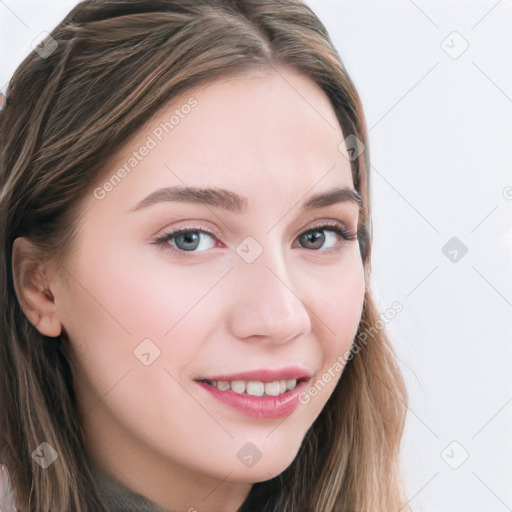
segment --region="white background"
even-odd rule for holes
[[[512,0],[448,1],[311,0],[307,1],[326,26],[362,98],[370,134],[371,178],[374,232],[373,283],[382,312],[397,300],[405,307],[388,326],[408,386],[410,403],[403,445],[403,465],[408,495],[415,510],[429,512],[503,512],[512,508],[512,220]],[[0,0],[0,87],[3,92],[12,72],[42,31],[50,32],[76,1],[37,2],[24,0]],[[449,247],[449,258],[441,250],[455,236],[460,247]],[[460,243],[469,250],[461,258]]]

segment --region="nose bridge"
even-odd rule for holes
[[[239,285],[234,298],[232,326],[236,336],[243,338],[251,336],[264,336],[278,342],[283,342],[302,334],[307,334],[311,329],[309,312],[294,284],[282,245],[275,234],[260,236],[258,241],[249,236],[236,248],[239,256],[235,266],[234,277]]]

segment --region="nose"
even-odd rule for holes
[[[277,251],[264,250],[262,254],[252,263],[247,263],[242,260],[237,261],[232,277],[236,284],[236,290],[231,296],[229,321],[232,334],[239,339],[260,339],[264,338],[275,343],[283,343],[302,335],[308,335],[311,331],[311,319],[308,311],[290,277],[284,261]]]

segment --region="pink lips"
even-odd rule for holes
[[[258,370],[233,374],[226,374],[209,377],[198,380],[198,384],[217,400],[231,407],[246,416],[263,419],[271,419],[285,417],[292,413],[300,404],[298,397],[305,389],[311,376],[310,372],[298,367],[290,367],[276,370]],[[290,379],[297,379],[297,387],[278,396],[255,396],[237,393],[231,390],[222,391],[204,381],[231,381],[236,380],[269,382]]]

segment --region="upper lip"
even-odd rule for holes
[[[196,380],[225,381],[232,381],[236,380],[251,381],[258,381],[269,382],[281,380],[296,379],[296,380],[307,379],[311,377],[312,373],[306,369],[295,366],[276,369],[260,369],[230,374],[226,374],[204,377]]]

